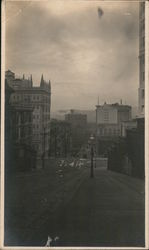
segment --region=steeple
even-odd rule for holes
[[[44,80],[43,75],[42,73],[41,79],[40,86],[44,86]]]

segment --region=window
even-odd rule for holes
[[[109,119],[109,115],[108,111],[104,111],[104,121],[108,121]]]
[[[145,92],[143,88],[142,93],[142,98],[144,98]]]

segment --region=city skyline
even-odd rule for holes
[[[101,1],[78,1],[77,5],[72,1],[49,1],[39,2],[35,1],[27,2],[16,2],[6,2],[6,69],[10,69],[20,76],[24,74],[28,77],[32,73],[34,85],[38,85],[43,72],[45,80],[50,80],[52,88],[52,110],[71,108],[80,108],[90,109],[96,106],[98,95],[100,104],[106,101],[109,103],[122,101],[133,106],[138,106],[138,88],[139,84],[138,61],[139,42],[138,19],[138,2],[124,2],[118,3],[114,2],[110,5]]]

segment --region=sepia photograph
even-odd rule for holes
[[[146,11],[147,1],[87,0],[29,0],[4,0],[2,4],[3,8],[3,72],[4,80],[2,84],[4,93],[1,103],[3,112],[1,120],[3,124],[1,135],[3,143],[1,145],[1,171],[3,187],[3,231],[2,244],[3,248],[14,247],[40,247],[44,248],[53,247],[64,248],[69,247],[80,248],[95,247],[101,249],[139,248],[146,249],[146,188],[145,132],[145,89],[147,77],[146,68]]]

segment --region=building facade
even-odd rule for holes
[[[139,8],[139,90],[138,88],[139,101],[138,106],[139,104],[139,116],[142,117],[144,116],[144,112],[145,98],[145,1],[141,2],[140,1]]]
[[[136,119],[133,119],[133,120],[122,122],[122,126],[121,135],[122,137],[126,137],[127,136],[127,132],[128,130],[132,130],[137,128],[137,123]]]
[[[35,168],[35,157],[36,159],[35,151],[32,147],[31,143],[32,141],[32,114],[33,110],[31,106],[27,105],[22,105],[21,103],[17,106],[14,102],[13,105],[10,101],[11,96],[16,92],[8,85],[7,80],[5,82],[5,167],[6,173],[13,172],[17,170],[21,171],[23,170],[27,170],[33,168]]]
[[[127,105],[122,105],[122,103],[107,104],[106,102],[102,105],[97,105],[96,108],[96,151],[97,155],[106,155],[108,150],[113,144],[113,143],[117,142],[122,135],[122,127],[123,123],[127,121],[127,122],[130,121],[131,117],[131,107]]]
[[[14,90],[10,98],[10,102],[11,106],[15,107],[15,109],[19,109],[19,107],[21,107],[25,109],[30,109],[33,111],[31,112],[32,118],[32,133],[30,141],[30,146],[31,144],[34,151],[35,149],[36,153],[36,167],[38,168],[42,167],[44,163],[43,164],[44,159],[48,157],[49,150],[50,134],[50,118],[51,96],[51,85],[50,80],[48,84],[44,81],[43,74],[41,78],[40,86],[38,87],[33,86],[32,76],[30,79],[25,79],[25,76],[21,79],[15,78],[15,74],[11,71],[7,71],[6,74],[6,78],[9,84]],[[25,121],[28,117],[24,117]]]
[[[131,107],[127,105],[117,104],[119,103],[111,104],[104,103],[103,105],[97,105],[96,108],[96,117],[97,135],[99,137],[110,137],[121,136],[122,131],[122,123],[128,121],[130,121],[131,117]]]

